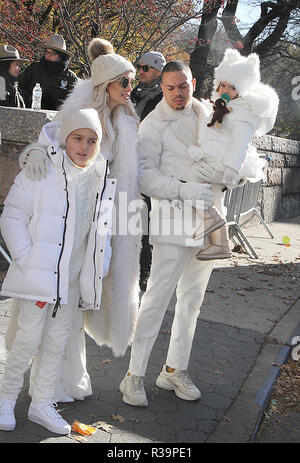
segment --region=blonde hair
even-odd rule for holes
[[[97,110],[102,128],[103,135],[103,139],[111,145],[112,141],[111,139],[111,135],[108,129],[108,121],[111,116],[112,125],[115,131],[115,122],[116,118],[119,113],[121,108],[123,107],[126,114],[131,117],[135,119],[138,123],[140,121],[134,109],[133,103],[129,100],[125,105],[119,104],[111,111],[108,105],[108,101],[109,95],[107,91],[107,88],[110,83],[120,81],[123,75],[122,74],[116,78],[94,87],[94,99],[93,108]]]

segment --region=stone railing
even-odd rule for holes
[[[17,173],[20,171],[18,159],[20,154],[26,145],[37,140],[40,130],[44,124],[51,121],[56,113],[55,111],[34,111],[30,109],[18,109],[14,108],[0,107],[0,129],[2,141],[0,147],[0,205],[3,205],[4,200],[12,184]]]

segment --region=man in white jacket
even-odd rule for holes
[[[206,162],[194,164],[188,154],[189,147],[197,138],[197,126],[200,119],[206,116],[206,107],[192,96],[195,84],[189,67],[180,61],[171,61],[163,68],[162,79],[163,98],[156,107],[141,123],[139,133],[140,179],[141,192],[152,198],[152,209],[150,217],[150,241],[153,245],[153,256],[151,273],[148,282],[147,290],[143,296],[132,347],[131,358],[128,371],[120,385],[120,390],[123,394],[123,401],[132,405],[144,406],[148,404],[143,383],[143,378],[152,348],[157,336],[170,299],[177,285],[177,301],[166,363],[156,381],[157,386],[169,390],[174,390],[177,396],[186,400],[195,400],[202,396],[186,372],[188,365],[197,319],[204,295],[213,267],[213,261],[199,262],[195,257],[200,248],[204,246],[205,240],[193,241],[188,232],[165,234],[154,229],[154,223],[160,227],[167,224],[159,215],[162,203],[156,200],[164,200],[174,212],[177,206],[181,211],[192,204],[192,215],[196,216],[198,208],[206,209],[221,198],[214,198],[209,185],[201,182],[207,181],[213,173],[212,167]],[[175,212],[175,219],[169,221],[170,228],[178,226]],[[182,222],[186,220],[183,213]]]

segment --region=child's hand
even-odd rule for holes
[[[199,146],[195,145],[191,145],[189,148],[188,152],[192,160],[196,162],[200,161],[203,158],[204,154],[201,150]]]

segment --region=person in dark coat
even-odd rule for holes
[[[6,106],[11,107],[24,108],[25,104],[21,94],[19,90],[18,84],[18,80],[19,73],[21,69],[21,63],[30,61],[28,59],[20,58],[18,50],[14,46],[8,45],[1,45],[0,48],[0,106]]]
[[[139,83],[133,90],[131,94],[131,100],[135,106],[135,110],[142,121],[156,106],[158,102],[162,99],[161,78],[161,72],[166,62],[164,57],[161,53],[153,51],[155,52],[148,52],[141,57],[137,65],[137,69],[139,74]]]
[[[137,65],[137,69],[139,74],[139,84],[132,90],[130,97],[133,103],[135,110],[141,121],[152,111],[163,97],[161,86],[161,72],[166,62],[164,56],[158,52],[148,52],[142,55]],[[140,290],[145,292],[150,272],[152,257],[152,248],[149,242],[149,236],[148,232],[149,226],[149,213],[151,209],[151,202],[149,197],[142,195],[146,206],[143,210],[142,216],[143,226],[142,247],[140,257]]]
[[[34,62],[27,67],[20,75],[20,87],[24,96],[26,106],[31,108],[32,98],[32,92],[36,83],[40,83],[43,92],[42,97],[41,109],[58,110],[66,98],[69,93],[73,88],[78,79],[74,72],[69,69],[69,61],[72,53],[67,50],[64,38],[61,35],[55,34],[45,44],[45,51],[44,55],[39,62]]]

